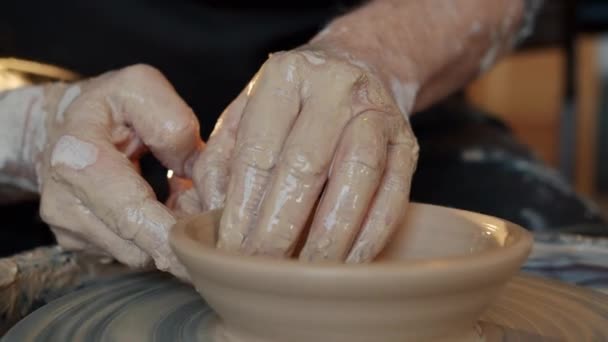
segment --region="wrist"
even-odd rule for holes
[[[387,56],[391,53],[382,49],[378,44],[376,39],[370,39],[369,43],[361,45],[361,38],[358,39],[347,31],[338,29],[332,30],[331,25],[327,30],[323,31],[309,43],[306,47],[317,50],[321,50],[364,69],[376,78],[392,96],[404,116],[410,115],[414,110],[419,92],[424,81],[424,68],[420,67],[406,55],[400,56],[394,64],[386,60],[397,56]]]
[[[62,96],[66,98],[68,86],[62,83],[52,83],[47,85],[29,86],[13,90],[0,95],[0,128],[3,138],[1,142],[4,147],[0,151],[0,174],[3,182],[27,191],[38,192],[40,184],[40,171],[43,161],[43,155],[48,139],[49,113],[56,113],[58,108],[61,107]]]
[[[310,43],[346,51],[355,58],[373,67],[375,73],[384,83],[389,84],[395,78],[407,83],[423,84],[430,76],[432,65],[427,61],[422,64],[419,55],[423,52],[418,41],[426,35],[416,23],[402,24],[410,18],[402,13],[412,12],[416,10],[411,8],[410,2],[390,1],[375,0],[343,16],[336,18],[312,39]]]
[[[38,86],[29,86],[7,92],[0,97],[0,116],[2,135],[2,148],[0,152],[0,170],[5,182],[28,191],[37,191],[37,182],[32,157],[41,139],[45,140],[45,135],[41,135],[40,125],[44,126],[45,111],[44,113],[45,95],[44,87]]]
[[[456,2],[447,0],[419,1],[375,0],[333,21],[312,40],[311,44],[342,50],[374,67],[376,74],[390,88],[417,89],[414,110],[421,109],[435,102],[461,86],[494,63],[496,59],[507,52],[512,45],[517,30],[521,23],[524,1],[502,0],[490,3],[481,0]]]
[[[322,31],[309,42],[308,46],[326,51],[343,58],[356,65],[363,66],[374,73],[382,82],[389,84],[392,75],[399,74],[402,78],[414,83],[422,83],[424,80],[424,66],[418,66],[412,58],[407,54],[391,55],[393,52],[383,48],[381,44],[371,31],[366,34],[370,37],[365,38],[355,33],[343,30],[339,24],[332,24]],[[398,58],[398,62],[394,63],[389,60]],[[396,64],[398,68],[393,67]]]

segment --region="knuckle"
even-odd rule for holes
[[[378,132],[358,132],[355,138],[359,140],[346,147],[345,160],[347,162],[364,166],[372,170],[379,170],[383,168],[386,159],[387,149],[387,138]]]
[[[417,162],[419,159],[419,155],[420,149],[419,145],[417,141],[415,141],[413,145],[411,147],[411,155],[414,162]]]
[[[286,151],[282,160],[284,167],[292,174],[298,178],[301,178],[321,175],[327,168],[327,164],[320,159],[319,153],[315,153],[314,151],[291,148]]]
[[[374,208],[367,213],[364,224],[363,223],[361,234],[362,234],[360,240],[373,240],[375,236],[377,236],[379,230],[388,228],[386,224],[386,208]]]
[[[356,226],[360,224],[359,219],[359,211],[352,206],[346,205],[348,206],[339,206],[338,208],[337,215],[332,219],[334,219],[332,223],[333,227],[327,227],[329,228],[342,227],[343,230],[359,228],[360,227]],[[355,198],[351,198],[352,201]]]
[[[53,229],[53,232],[55,236],[58,245],[62,247],[67,250],[74,251],[84,250],[86,246],[84,244],[73,238],[68,236],[59,229]]]
[[[229,166],[228,164],[230,157],[233,153],[234,146],[226,146],[227,144],[218,143],[214,144],[209,143],[202,151],[199,155],[194,164],[195,169],[202,170],[208,168],[208,167],[225,168]]]
[[[39,214],[42,220],[46,223],[50,225],[61,225],[65,220],[65,210],[60,210],[65,208],[60,208],[60,199],[55,195],[54,191],[46,189],[42,191],[39,208]]]
[[[301,65],[304,60],[304,56],[299,52],[289,51],[285,52],[273,54],[269,60],[269,62],[278,66],[291,65]]]
[[[405,148],[409,155],[411,160],[416,163],[418,160],[419,155],[420,147],[417,140],[413,134],[410,134],[404,144]]]
[[[198,122],[194,117],[176,116],[165,117],[161,125],[162,129],[160,129],[161,134],[163,134],[163,138],[166,139],[165,144],[179,145],[185,141],[189,141],[198,137],[199,127]]]
[[[403,175],[393,173],[391,174],[387,174],[383,183],[383,187],[385,191],[394,192],[405,193],[409,193],[410,183],[407,178]]]
[[[292,53],[295,62],[300,61],[308,65],[317,66],[325,64],[328,62],[328,58],[324,53],[320,51],[308,50],[301,50]]]
[[[141,225],[145,219],[143,212],[140,209],[132,207],[126,207],[122,212],[122,214],[116,223],[116,232],[118,236],[128,241],[132,241],[139,232]]]
[[[279,151],[274,144],[268,141],[256,141],[251,143],[247,142],[242,143],[236,155],[237,161],[246,165],[262,171],[271,171],[275,166],[277,162],[279,154]]]
[[[343,175],[365,175],[365,177],[372,177],[379,176],[382,170],[382,164],[377,160],[365,160],[357,158],[358,159],[353,159],[345,160],[339,167],[336,173]]]
[[[367,75],[367,71],[360,67],[359,66],[344,62],[339,62],[337,65],[337,69],[342,73],[347,75],[351,75],[356,79],[360,79]]]
[[[261,75],[261,79],[266,79],[270,76],[274,77],[279,75],[283,69],[287,69],[289,65],[300,65],[295,59],[292,52],[278,52],[270,55],[262,67],[263,72]]]
[[[365,171],[371,173],[376,173],[381,172],[384,168],[386,160],[387,148],[387,139],[384,134],[380,131],[372,129],[358,130],[351,129],[349,133],[348,137],[355,140],[351,143],[347,143],[342,145],[344,149],[344,158],[342,162],[346,170],[359,171]]]
[[[398,144],[394,145],[389,145],[389,158],[387,162],[387,170],[393,173],[406,175],[410,176],[414,171],[416,167],[418,156],[417,148],[415,149],[411,146],[404,144]]]
[[[40,216],[43,221],[50,225],[57,224],[56,214],[53,203],[53,199],[49,198],[48,194],[43,192],[41,199],[39,211]]]
[[[66,178],[65,171],[66,167],[63,163],[55,162],[50,162],[48,168],[50,178],[54,181],[60,182]]]
[[[351,229],[360,228],[360,219],[359,221],[360,214],[360,210],[356,210],[351,206],[347,206],[346,208],[342,208],[338,219],[344,227],[350,227]]]
[[[266,62],[266,64],[274,64],[279,63],[285,59],[287,55],[288,56],[291,55],[291,52],[282,51],[278,51],[270,54]]]
[[[265,72],[261,79],[266,81],[266,85],[271,92],[275,96],[277,100],[292,101],[297,97],[294,96],[296,89],[293,85],[301,82],[302,78],[301,76],[306,73],[301,70],[304,65],[303,58],[296,53],[292,52],[288,52],[277,55],[274,55],[268,60]]]
[[[403,134],[399,134],[396,140],[389,146],[389,150],[393,155],[394,159],[403,161],[404,166],[410,165],[414,167],[418,160],[420,151],[420,147],[417,139],[411,130],[412,129],[407,129]]]
[[[367,92],[369,80],[368,75],[366,71],[359,67],[346,62],[341,61],[336,63],[334,67],[335,79],[342,83],[351,85],[357,89],[366,89]]]
[[[154,67],[146,64],[136,64],[124,68],[120,70],[117,74],[118,77],[122,79],[135,80],[152,80],[164,77],[160,71]]]
[[[129,246],[132,248],[123,249],[112,253],[115,258],[122,263],[136,268],[141,268],[151,263],[151,257],[146,254],[134,246]]]
[[[204,186],[206,181],[210,181],[218,179],[218,176],[229,173],[229,159],[222,155],[218,156],[213,153],[204,153],[198,158],[193,167],[192,179],[196,185],[197,184]]]

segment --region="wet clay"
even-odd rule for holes
[[[220,321],[205,320],[215,341],[284,342],[330,341],[334,342],[471,341],[481,337],[475,327],[476,321],[527,257],[532,244],[531,234],[522,228],[496,218],[444,208],[412,203],[406,213],[406,220],[400,225],[387,246],[371,264],[347,265],[341,262],[325,263],[308,263],[293,259],[280,259],[263,255],[245,256],[215,248],[221,219],[221,209],[189,217],[178,222],[171,232],[171,245],[187,269],[198,292],[220,317]]]

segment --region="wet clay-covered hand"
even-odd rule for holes
[[[272,55],[241,95],[227,108],[218,122],[206,150],[195,166],[194,179],[204,210],[225,206],[220,226],[218,247],[242,253],[275,256],[288,256],[303,242],[300,259],[357,262],[370,261],[379,253],[405,215],[412,175],[416,164],[418,148],[408,121],[408,115],[443,98],[489,67],[529,30],[529,22],[540,1],[507,0],[485,1],[430,0],[426,1],[374,0],[333,21],[307,45],[297,50]],[[310,232],[305,231],[311,218]]]
[[[418,147],[407,118],[413,99],[405,97],[396,99],[369,66],[348,56],[311,45],[292,51],[273,54],[244,91],[224,112],[215,129],[202,156],[196,163],[194,179],[199,189],[204,210],[225,205],[219,233],[218,248],[255,255],[286,256],[292,252],[300,238],[307,239],[299,257],[304,260],[367,261],[374,257],[384,245],[395,227],[401,222],[408,199],[411,178],[416,164]],[[314,214],[308,235],[304,231],[310,216]]]
[[[40,217],[52,227],[60,245],[69,249],[84,249],[106,253],[123,263],[133,266],[143,266],[153,261],[157,267],[184,278],[185,273],[168,246],[168,233],[175,220],[171,211],[157,200],[151,186],[140,176],[135,162],[142,153],[149,150],[166,166],[180,176],[189,177],[194,159],[201,147],[198,122],[190,108],[182,101],[168,82],[158,71],[148,66],[137,65],[74,84],[53,84],[43,87],[32,87],[14,91],[5,96],[16,104],[23,102],[25,125],[20,152],[14,162],[18,175],[38,188],[41,195]],[[15,104],[5,108],[18,108]],[[18,119],[20,113],[12,113]]]

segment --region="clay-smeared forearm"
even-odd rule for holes
[[[0,182],[3,187],[9,186],[28,192],[38,192],[38,182],[36,178],[35,167],[40,164],[35,160],[46,143],[46,133],[45,120],[46,116],[45,103],[45,88],[40,86],[33,86],[0,93],[0,129],[1,133],[0,156]]]
[[[344,16],[336,19],[312,40],[312,44],[323,46],[348,54],[351,58],[360,60],[373,67],[385,83],[402,103],[413,103],[413,112],[422,109],[460,87],[467,81],[488,68],[503,55],[530,29],[532,13],[540,4],[540,0],[432,0],[424,1],[402,0],[374,0]],[[415,101],[408,100],[413,97]]]

